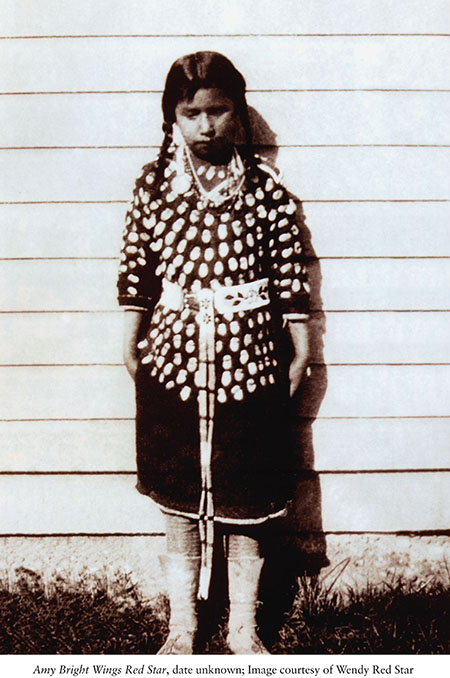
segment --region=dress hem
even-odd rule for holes
[[[258,518],[228,518],[215,515],[213,518],[213,522],[217,523],[241,525],[253,525],[262,524],[270,520],[278,518],[284,518],[287,514],[287,505],[278,511]],[[158,507],[163,513],[181,516],[198,521],[200,518],[199,514],[175,509],[171,509],[157,502],[156,500],[149,497]]]

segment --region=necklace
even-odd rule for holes
[[[205,189],[200,179],[199,174],[194,165],[190,150],[186,145],[184,148],[184,159],[185,171],[192,177],[194,187],[202,203],[207,207],[219,207],[239,193],[243,185],[245,178],[245,170],[241,159],[235,148],[232,157],[225,170],[225,176],[223,181],[209,191]]]

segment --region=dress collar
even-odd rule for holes
[[[183,139],[177,143],[172,161],[169,165],[169,169],[173,171],[173,176],[171,180],[171,191],[177,194],[186,193],[190,188],[196,192],[200,202],[207,206],[218,207],[240,193],[245,180],[245,168],[238,151],[234,148],[230,161],[223,169],[225,173],[224,180],[208,191],[201,182],[198,171],[194,165],[191,153]],[[205,161],[206,173],[211,165]]]

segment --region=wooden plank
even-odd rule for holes
[[[450,163],[450,148],[348,148],[287,148],[280,148],[276,161],[284,175],[287,187],[302,200],[440,200],[449,199],[447,168]],[[4,150],[0,152],[0,170],[4,176],[0,192],[0,202],[129,200],[131,188],[141,168],[153,156],[145,149],[114,149],[60,150]]]
[[[344,313],[334,312],[327,314],[325,322],[326,334],[322,336],[323,323],[311,323],[311,362],[349,364],[392,363],[450,363],[450,345],[444,338],[450,335],[450,313],[441,312],[367,313]],[[0,314],[0,332],[1,340],[0,364],[7,365],[72,364],[122,364],[122,312],[76,313]]]
[[[137,492],[134,486],[136,481],[134,476],[32,476],[0,477],[1,496],[0,503],[2,518],[2,534],[91,533],[126,533],[133,534],[142,532],[161,535],[165,526],[161,512],[151,500]]]
[[[450,161],[450,149],[445,148],[281,148],[276,159],[285,177],[286,187],[302,200],[404,200],[449,199],[449,186],[447,168]]]
[[[450,313],[375,313],[329,313],[326,318],[326,332],[323,338],[324,344],[324,362],[329,363],[442,363],[450,362],[450,347],[443,337],[450,336]],[[312,337],[313,349],[313,359],[320,361],[320,345],[313,333]]]
[[[345,92],[249,92],[248,99],[253,123],[253,136],[255,143],[272,145],[351,144],[450,144],[450,122],[445,113],[450,107],[450,92]],[[112,93],[74,96],[70,94],[15,96],[1,96],[0,101],[0,147],[53,146],[159,146],[162,140],[161,123],[161,93]]]
[[[2,521],[2,534],[39,534],[90,533],[99,534],[122,533],[130,534],[143,533],[161,534],[163,530],[163,516],[153,503],[134,489],[135,476],[0,476]],[[397,474],[349,475],[345,474],[327,475],[320,478],[321,504],[311,500],[317,490],[317,482],[301,483],[300,488],[302,492],[298,499],[299,527],[317,527],[322,516],[323,531],[363,532],[368,531],[390,532],[447,529],[450,517],[448,498],[450,490],[450,473],[403,473]]]
[[[25,0],[18,6],[16,0],[2,0],[3,13],[2,33],[8,35],[139,34],[149,32],[163,34],[184,33],[234,33],[349,32],[419,32],[443,32],[450,28],[448,16],[448,5],[445,0],[432,0],[424,13],[422,0],[410,0],[406,3],[394,3],[390,0],[377,0],[375,7],[372,0],[340,0],[338,8],[333,0],[304,0],[300,3],[294,3],[290,0],[277,0],[277,12],[271,0],[259,0],[257,13],[253,0],[229,0],[222,6],[211,0],[191,0],[188,6],[183,0],[167,0],[163,3],[143,3],[136,0],[97,0],[94,6],[89,0],[79,0],[76,6],[65,2],[62,10],[60,0],[41,0],[38,4]]]
[[[324,531],[403,531],[448,529],[450,514],[448,498],[450,489],[450,473],[411,474],[402,474],[322,476],[320,480],[322,496],[322,518]]]
[[[367,366],[346,366],[312,367],[312,377],[305,382],[299,412],[301,416],[340,417],[447,417],[449,410],[449,392],[450,366]],[[123,366],[89,366],[85,367],[4,367],[0,369],[2,391],[9,394],[0,407],[0,419],[80,419],[128,418],[134,416],[134,396],[132,382]]]
[[[313,247],[318,257],[355,256],[448,256],[450,252],[450,239],[448,225],[450,218],[450,203],[416,203],[355,203],[345,204],[310,203],[305,205],[306,224],[310,231]],[[424,237],[424,233],[430,233],[432,237]]]
[[[131,380],[124,367],[99,366],[87,367],[21,367],[1,368],[0,373],[0,383],[3,392],[8,392],[8,401],[4,400],[0,408],[0,419],[83,419],[128,418],[134,416],[134,391]]]
[[[311,267],[312,301],[314,310],[322,306],[326,310],[445,310],[449,308],[448,259],[383,259],[377,260],[339,259],[335,260],[324,260]],[[117,308],[116,291],[117,263],[113,261],[83,260],[37,260],[14,261],[0,261],[0,282],[4,291],[0,304],[0,311],[26,311],[113,310]]]
[[[448,41],[443,37],[391,37],[383,36],[333,37],[262,36],[258,37],[212,37],[191,36],[177,37],[81,38],[77,39],[3,40],[0,44],[0,57],[3,67],[0,77],[0,92],[67,91],[98,91],[161,90],[170,66],[181,55],[200,50],[212,50],[225,53],[245,76],[249,89],[352,89],[356,88],[397,89],[448,89],[447,71],[441,66],[448,60]]]
[[[400,419],[317,419],[312,426],[313,434],[312,443],[306,423],[303,433],[296,438],[297,443],[296,462],[298,467],[324,471],[354,471],[432,469],[449,468],[448,445],[450,434],[450,419]],[[135,465],[134,420],[123,421],[24,421],[0,422],[0,433],[2,441],[2,452],[0,458],[0,472],[134,472]]]
[[[2,442],[2,450],[0,466],[0,472],[41,472],[45,471],[120,472],[135,470],[135,447],[134,422],[130,420],[123,421],[52,421],[0,422],[0,431]]]
[[[310,203],[303,205],[312,246],[319,257],[404,256],[450,256],[450,240],[448,224],[450,219],[450,203],[422,203]],[[32,205],[22,204],[18,205],[0,205],[0,218],[2,225],[0,232],[0,258],[29,257],[117,257],[119,249],[126,208],[126,204],[54,204]],[[424,237],[425,231],[430,237]]]
[[[113,261],[97,261],[83,260],[67,261],[53,260],[45,261],[29,260],[25,261],[4,261],[0,263],[0,280],[5,286],[5,294],[2,306],[3,310],[112,310],[117,308],[116,291],[117,263]],[[7,289],[7,281],[15,279],[15,286]]]
[[[115,364],[122,363],[122,348],[123,318],[121,312],[100,313],[12,314],[0,314],[0,335],[4,338],[1,342],[1,364],[89,364],[96,363]]]
[[[313,425],[314,454],[309,459],[311,466],[320,471],[363,470],[383,469],[388,470],[407,469],[450,468],[448,451],[450,436],[450,419],[422,419],[327,420],[316,420]]]
[[[116,257],[121,247],[121,234],[124,224],[127,204],[45,204],[41,205],[23,204],[21,205],[0,205],[0,217],[2,224],[0,232],[0,258],[45,257]]]
[[[447,307],[450,297],[448,269],[448,259],[408,259],[392,260],[388,259],[374,260],[343,260],[324,260],[319,263],[322,277],[322,286],[320,292],[324,309],[334,310],[365,310],[369,309],[380,310],[389,309],[398,310],[443,309]],[[318,291],[317,286],[312,296],[314,307],[318,307]],[[316,282],[314,273],[311,273],[312,285]]]
[[[249,93],[248,103],[269,127],[269,132],[258,125],[258,115],[254,120],[256,142],[262,144],[274,143],[272,133],[276,135],[276,143],[280,145],[337,144],[448,144],[450,137],[450,124],[441,107],[445,107],[449,93],[441,92],[312,92],[275,92]]]

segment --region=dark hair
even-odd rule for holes
[[[186,55],[176,60],[171,67],[168,73],[162,98],[163,125],[164,137],[157,160],[155,174],[154,191],[158,193],[164,177],[164,171],[171,157],[172,131],[175,120],[175,110],[178,103],[184,100],[192,100],[199,89],[217,88],[223,91],[225,95],[233,101],[235,107],[235,111],[241,122],[245,137],[245,146],[243,150],[244,159],[249,165],[253,165],[255,161],[254,157],[248,109],[245,95],[246,87],[245,79],[228,58],[219,53],[210,51],[202,51]]]

